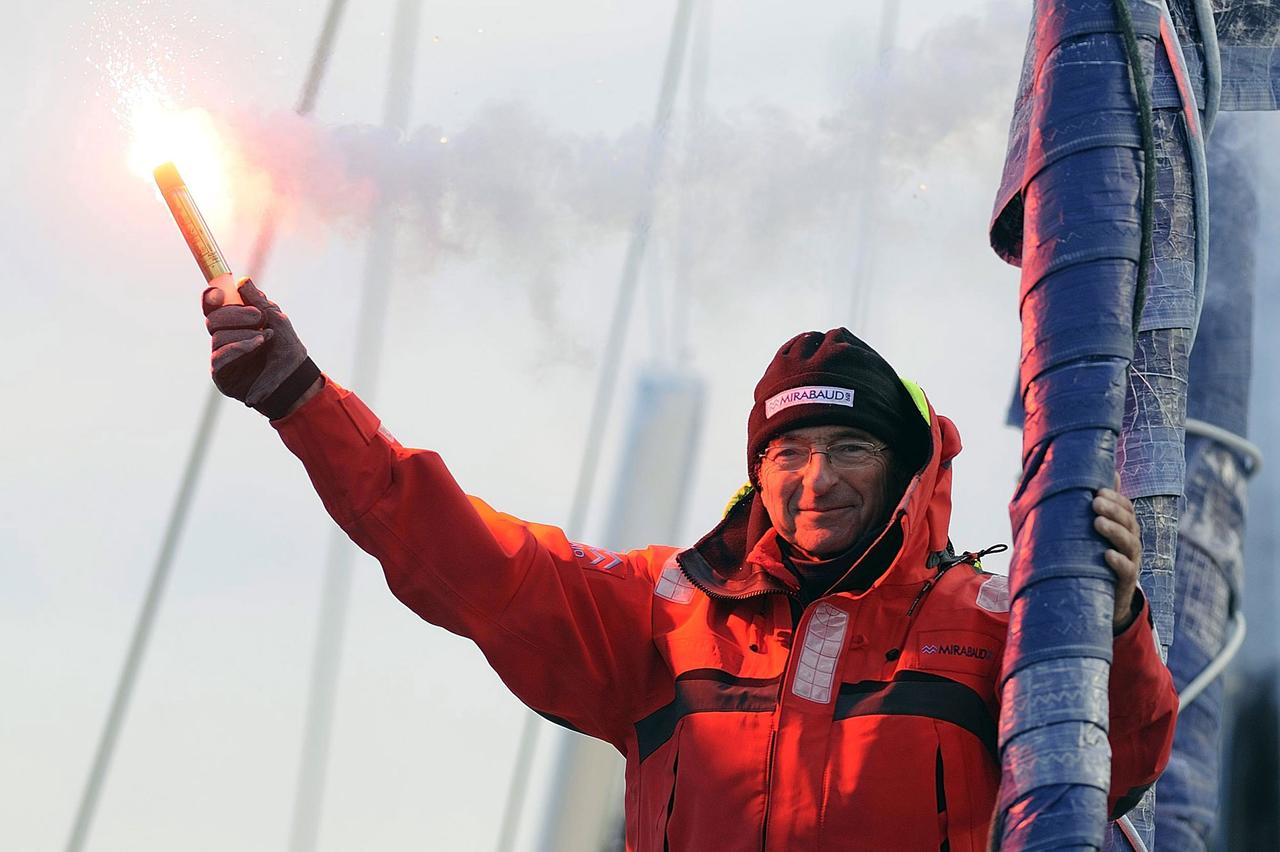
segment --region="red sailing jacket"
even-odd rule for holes
[[[400,446],[356,396],[331,383],[294,414],[273,424],[304,464],[328,511],[357,544],[380,560],[392,592],[423,619],[474,640],[504,681],[530,708],[614,745],[626,758],[626,840],[634,852],[670,850],[984,850],[999,779],[996,692],[1008,616],[1006,579],[960,564],[945,568],[952,457],[960,450],[959,435],[948,419],[933,415],[933,460],[912,480],[886,531],[871,548],[889,567],[867,591],[824,595],[793,618],[791,574],[784,568],[771,530],[744,556],[731,557],[751,501],[741,501],[717,531],[688,551],[659,546],[621,554],[570,542],[558,528],[520,521],[462,493],[436,453]],[[1111,681],[1112,807],[1154,782],[1169,757],[1177,702],[1169,673],[1158,657],[1144,611],[1115,642]]]

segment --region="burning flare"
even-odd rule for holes
[[[221,276],[229,275],[231,271],[209,228],[194,201],[188,188],[172,162],[166,162],[155,169],[154,176],[158,187],[207,282],[212,282]]]
[[[191,191],[201,199],[205,216],[213,227],[224,227],[230,223],[231,205],[230,181],[228,177],[231,155],[207,111],[196,108],[177,110],[167,106],[164,98],[151,87],[141,84],[124,96],[132,140],[128,158],[129,169],[143,179],[151,180],[154,168],[171,161],[180,170]]]
[[[243,304],[239,296],[234,277],[214,238],[212,233],[195,203],[188,188],[172,162],[166,162],[154,169],[154,179],[159,190],[206,280],[210,285],[223,291],[225,304]]]
[[[165,107],[163,97],[151,86],[142,82],[126,93],[124,98],[132,137],[128,167],[146,180],[154,177],[158,188],[207,282],[223,291],[225,304],[240,304],[233,276],[214,238],[210,226],[193,199],[193,187],[206,202],[207,219],[225,225],[229,219],[230,199],[226,150],[208,113],[199,109],[174,110]],[[186,179],[179,174],[179,165]]]

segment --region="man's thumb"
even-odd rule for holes
[[[237,289],[244,303],[265,311],[270,307],[270,302],[249,277],[242,277],[237,283]]]

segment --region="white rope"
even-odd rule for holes
[[[1232,631],[1220,652],[1179,694],[1179,713],[1192,703],[1223,671],[1239,650],[1243,643],[1247,628],[1246,621],[1243,613],[1237,610],[1232,617],[1231,623]]]
[[[1116,824],[1134,852],[1149,852],[1148,848],[1145,844],[1140,834],[1127,815],[1117,820]]]
[[[1221,57],[1211,0],[1194,0],[1194,8],[1197,26],[1200,33],[1205,65],[1204,70],[1204,80],[1205,100],[1203,121],[1206,140],[1210,136],[1219,107],[1221,95]]]
[[[1231,621],[1232,631],[1223,647],[1215,657],[1179,694],[1179,714],[1188,706],[1220,675],[1242,646],[1246,631],[1246,621],[1242,612],[1235,611]],[[1127,815],[1114,822],[1134,852],[1149,852],[1139,832]]]
[[[1213,440],[1240,454],[1246,458],[1247,474],[1251,476],[1260,471],[1263,465],[1263,455],[1259,447],[1246,439],[1216,425],[1192,418],[1187,418],[1185,428],[1187,434],[1195,435]]]
[[[1232,631],[1223,647],[1215,657],[1179,694],[1179,714],[1197,698],[1222,672],[1234,657],[1242,645],[1246,630],[1246,621],[1243,613],[1238,611],[1233,614],[1231,622]],[[1117,820],[1116,824],[1135,852],[1149,852],[1139,833],[1127,815]]]

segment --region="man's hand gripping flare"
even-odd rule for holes
[[[273,420],[286,416],[317,391],[323,381],[319,369],[310,358],[287,316],[247,278],[241,278],[236,286],[244,305],[224,305],[224,293],[216,287],[209,287],[203,292],[202,305],[212,345],[211,371],[214,383],[224,395],[241,401]]]

